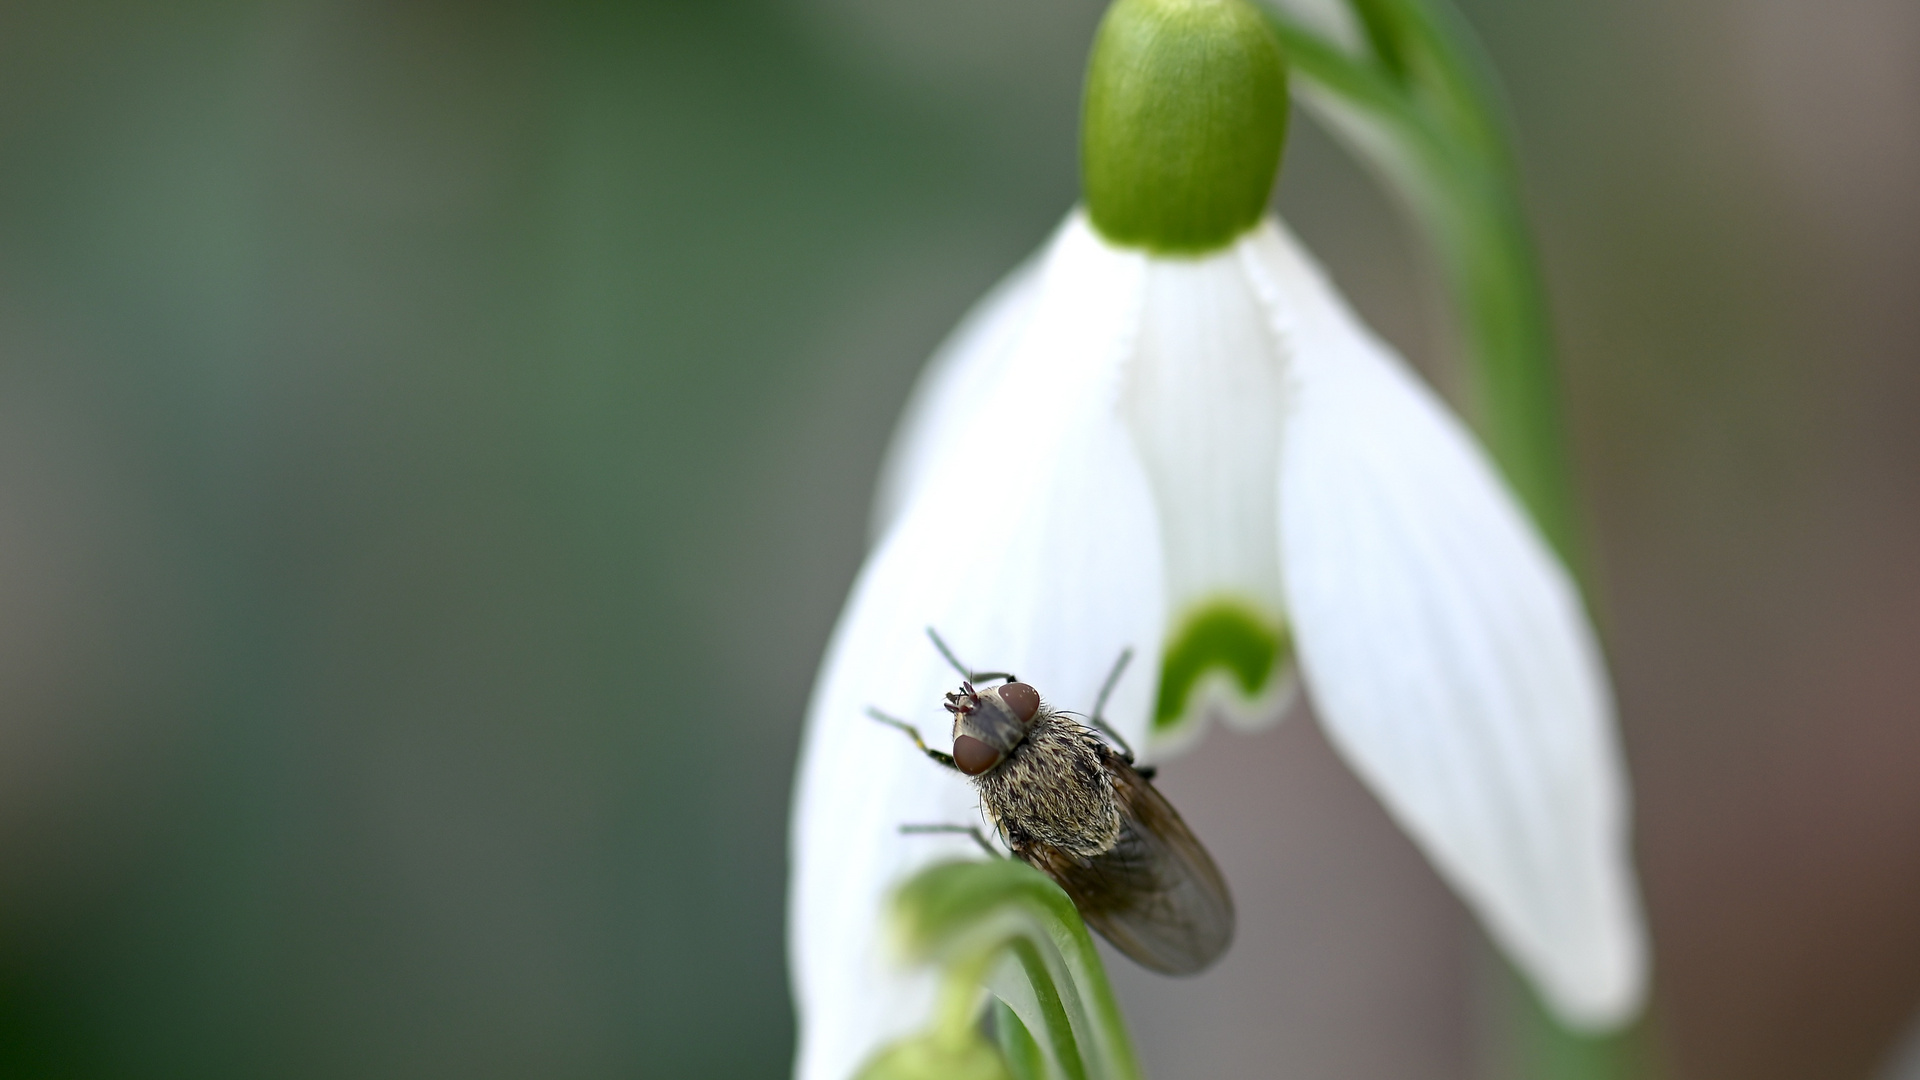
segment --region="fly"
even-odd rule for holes
[[[1151,768],[1135,768],[1132,750],[1101,716],[1105,703],[1132,655],[1124,651],[1103,686],[1087,724],[1047,705],[1034,687],[1005,672],[976,672],[964,667],[931,628],[933,643],[964,678],[959,690],[946,695],[945,707],[953,716],[951,754],[929,748],[913,726],[872,709],[870,716],[905,731],[928,757],[969,777],[980,795],[982,808],[1011,854],[1047,874],[1069,895],[1087,923],[1140,965],[1165,974],[1192,974],[1206,969],[1224,953],[1232,938],[1236,916],[1227,886],[1216,865],[1175,811],[1150,783]],[[977,828],[909,825],[903,831],[968,831],[992,852]],[[977,689],[975,683],[1001,679],[1001,685]],[[1093,729],[1105,733],[1118,747],[1108,745]]]

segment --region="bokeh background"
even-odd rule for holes
[[[428,2],[169,3],[0,3],[0,1075],[11,1077],[764,1077],[784,1074],[793,1034],[782,959],[783,822],[803,696],[860,553],[878,456],[919,363],[972,300],[1041,240],[1074,199],[1076,94],[1097,0],[658,0],[623,4]],[[1509,89],[1550,286],[1639,808],[1639,847],[1658,951],[1652,1034],[1669,1076],[1693,1080],[1920,1076],[1920,1041],[1899,1049],[1920,997],[1920,8],[1908,0],[1467,0]],[[1446,1079],[1514,1072],[1500,974],[1472,923],[1299,712],[1265,735],[1216,734],[1165,772],[1167,789],[1220,857],[1243,903],[1243,941],[1214,974],[1177,984],[1114,965],[1153,1075]],[[1335,143],[1299,123],[1277,202],[1370,319],[1449,386],[1448,319],[1419,242]]]

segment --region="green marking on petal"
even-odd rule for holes
[[[1290,636],[1284,627],[1276,627],[1241,604],[1231,601],[1217,601],[1197,609],[1169,642],[1163,658],[1153,725],[1155,731],[1166,732],[1179,726],[1188,709],[1190,695],[1209,670],[1226,669],[1249,700],[1259,697],[1291,653]]]

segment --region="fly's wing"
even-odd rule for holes
[[[1046,845],[1035,844],[1019,854],[1054,879],[1073,900],[1087,923],[1140,965],[1165,974],[1180,975],[1202,972],[1224,953],[1234,933],[1235,915],[1227,885],[1213,861],[1165,798],[1117,756],[1109,755],[1107,763],[1121,811],[1121,831],[1114,848],[1087,861]]]

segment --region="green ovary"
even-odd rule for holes
[[[1116,0],[1101,23],[1089,63],[1083,101],[1082,142],[1083,195],[1092,225],[1110,242],[1166,255],[1198,255],[1222,249],[1258,222],[1266,208],[1281,161],[1289,110],[1285,61],[1277,39],[1257,7],[1245,0]]]
[[[1195,610],[1169,642],[1164,654],[1153,723],[1154,731],[1165,732],[1177,727],[1186,712],[1193,689],[1210,670],[1226,669],[1248,700],[1258,697],[1282,669],[1291,652],[1290,636],[1284,626],[1276,626],[1238,603],[1221,600]]]

